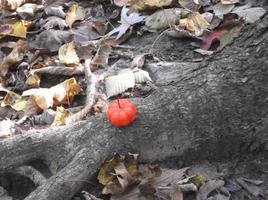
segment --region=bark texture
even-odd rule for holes
[[[191,62],[163,62],[146,64],[146,69],[150,72],[155,84],[158,88],[146,97],[133,99],[138,108],[138,117],[134,124],[125,128],[118,128],[111,126],[103,115],[68,126],[38,131],[34,130],[22,135],[0,141],[0,173],[7,172],[29,163],[34,160],[40,160],[45,163],[52,175],[45,180],[39,181],[41,185],[24,199],[29,200],[69,200],[81,188],[83,184],[73,180],[84,180],[90,178],[96,171],[100,161],[115,152],[132,152],[139,153],[146,159],[151,161],[162,160],[172,157],[179,157],[185,160],[210,159],[218,159],[227,158],[242,152],[255,151],[260,151],[264,153],[268,151],[268,101],[268,62],[267,58],[268,52],[268,15],[258,23],[245,28],[242,35],[231,46],[199,63]]]

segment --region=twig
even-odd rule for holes
[[[156,43],[160,38],[161,37],[168,31],[170,31],[170,28],[169,28],[165,30],[160,33],[154,41],[149,51],[149,54],[153,55],[153,50]]]
[[[36,73],[43,74],[60,75],[71,76],[76,75],[80,75],[84,74],[84,69],[81,67],[68,67],[52,66],[48,66],[50,67],[39,68],[41,69],[36,69],[31,71],[32,74]]]
[[[70,124],[79,121],[87,115],[91,110],[94,103],[96,92],[96,85],[98,81],[97,77],[91,72],[90,65],[91,60],[89,59],[85,61],[84,69],[85,73],[85,77],[87,81],[87,86],[86,95],[87,93],[86,103],[85,107],[80,111],[66,119],[66,124]]]

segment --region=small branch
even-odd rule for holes
[[[45,183],[47,179],[37,170],[34,168],[30,166],[22,166],[18,168],[15,171],[15,173],[19,174],[30,179],[35,185],[35,186],[39,186],[44,184]]]
[[[32,70],[31,73],[47,74],[56,75],[63,75],[67,76],[80,75],[84,74],[84,69],[81,67],[69,67],[53,66],[48,66],[50,67],[46,67],[38,69]]]
[[[92,60],[86,60],[85,63],[84,67],[85,71],[85,77],[87,81],[87,89],[86,94],[87,92],[86,104],[84,108],[80,111],[66,119],[66,124],[71,124],[75,122],[79,121],[85,117],[91,110],[93,106],[95,98],[96,92],[96,87],[98,80],[96,76],[91,72],[90,65],[90,61]]]

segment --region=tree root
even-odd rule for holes
[[[27,200],[65,200],[69,199],[85,184],[82,180],[87,180],[96,170],[97,166],[96,164],[100,158],[92,158],[91,153],[89,149],[81,149],[76,155],[72,161],[55,175],[49,178],[46,183],[40,186],[33,192],[24,199]]]
[[[22,166],[14,170],[14,172],[28,178],[34,183],[36,187],[44,184],[47,180],[39,171],[34,168],[30,166]]]

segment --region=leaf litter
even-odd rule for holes
[[[233,42],[235,38],[239,37],[245,23],[255,23],[267,12],[261,7],[255,7],[237,0],[220,0],[216,1],[204,0],[164,0],[117,0],[111,1],[112,12],[107,12],[104,5],[98,3],[93,6],[94,2],[90,3],[85,8],[81,2],[63,2],[61,6],[56,2],[52,2],[42,5],[42,1],[30,0],[9,0],[0,2],[1,13],[0,32],[1,45],[0,50],[0,84],[7,92],[1,93],[1,108],[10,107],[19,113],[23,112],[25,117],[45,113],[49,108],[55,112],[65,109],[72,108],[79,98],[90,99],[91,108],[86,109],[87,111],[94,110],[94,106],[100,99],[96,97],[89,98],[88,94],[97,94],[96,88],[90,87],[94,92],[88,92],[92,78],[101,85],[100,92],[107,97],[112,99],[121,96],[132,96],[134,91],[144,86],[151,87],[153,81],[149,74],[144,67],[146,60],[146,55],[130,55],[131,61],[125,64],[123,68],[114,70],[111,66],[114,61],[112,57],[116,48],[126,48],[123,43],[129,39],[134,32],[142,36],[146,31],[153,32],[162,31],[158,39],[164,33],[171,37],[193,39],[199,47],[193,51],[204,56],[209,56]],[[77,105],[87,106],[88,101],[81,102]],[[86,113],[80,114],[77,120],[82,120]],[[84,65],[86,59],[90,69]],[[55,74],[59,79],[51,77]],[[75,88],[69,89],[73,83]],[[89,75],[83,78],[87,71]],[[121,54],[126,56],[126,51]],[[119,19],[119,25],[115,22]],[[107,100],[101,103],[107,104]],[[215,48],[217,41],[219,45]],[[101,111],[87,113],[97,113]],[[30,124],[24,123],[28,127]]]

